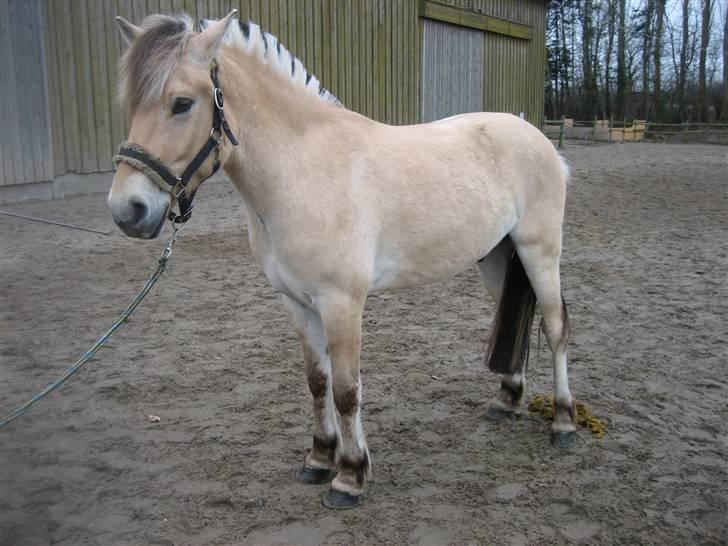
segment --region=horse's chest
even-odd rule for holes
[[[299,282],[294,273],[294,269],[288,266],[276,254],[267,232],[260,222],[250,224],[250,237],[251,249],[262,270],[272,287],[278,291],[302,303],[306,298]]]

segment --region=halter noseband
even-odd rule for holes
[[[179,208],[179,215],[170,210],[169,219],[175,223],[183,223],[190,219],[192,208],[192,203],[196,190],[189,192],[187,187],[192,177],[200,168],[214,150],[213,170],[211,174],[205,178],[203,182],[215,174],[220,166],[220,145],[223,132],[234,147],[239,143],[230,129],[224,114],[224,97],[218,81],[218,68],[217,63],[214,59],[211,64],[210,73],[214,88],[213,93],[213,120],[209,138],[206,143],[188,165],[180,176],[175,176],[162,160],[150,153],[140,145],[127,141],[121,143],[118,153],[113,159],[115,164],[123,162],[144,173],[161,188],[169,193],[177,200]]]

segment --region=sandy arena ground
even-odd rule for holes
[[[570,372],[572,391],[610,425],[601,441],[582,428],[577,449],[563,452],[550,448],[547,422],[536,414],[500,424],[486,419],[486,409],[497,384],[483,365],[484,342],[494,310],[475,269],[444,282],[412,290],[372,295],[367,303],[363,353],[364,423],[375,467],[363,506],[344,513],[326,510],[320,502],[324,486],[303,486],[292,479],[310,442],[311,412],[297,340],[281,304],[249,253],[242,203],[229,183],[212,183],[199,194],[194,219],[181,237],[166,274],[126,328],[67,385],[0,432],[0,541],[3,545],[356,543],[489,544],[726,544],[728,504],[728,287],[728,147],[617,144],[565,150],[573,172],[566,217],[563,283],[572,321]],[[152,272],[164,241],[142,242],[125,238],[112,224],[103,194],[2,208],[113,232],[108,237],[0,216],[0,337],[2,414],[56,377],[111,324]],[[530,393],[548,393],[553,388],[547,350],[532,351]]]

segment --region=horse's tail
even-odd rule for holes
[[[491,334],[486,355],[486,359],[490,370],[496,373],[511,375],[521,372],[528,357],[531,328],[535,312],[536,296],[519,257],[514,249],[508,266],[502,294],[491,330]]]

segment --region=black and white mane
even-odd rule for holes
[[[321,86],[319,80],[307,71],[302,62],[291,54],[276,36],[262,30],[259,25],[252,22],[241,22],[237,25],[233,24],[229,25],[222,43],[239,48],[258,59],[261,63],[269,65],[272,69],[291,80],[295,86],[306,92],[317,96],[323,101],[341,105],[340,101],[329,91]],[[217,21],[208,19],[200,21],[200,29],[204,30]]]

